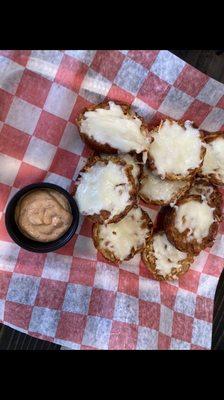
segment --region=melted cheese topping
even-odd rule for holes
[[[112,102],[109,102],[109,109],[103,109],[99,108],[93,111],[86,111],[84,115],[85,119],[81,123],[80,130],[84,133],[99,143],[104,144],[108,144],[122,153],[127,153],[131,151],[136,151],[137,154],[148,149],[150,140],[145,137],[141,130],[142,122],[139,118],[130,116],[123,113],[122,107]]]
[[[81,179],[76,191],[75,198],[81,213],[87,215],[99,214],[101,210],[105,210],[111,212],[110,218],[121,213],[130,203],[130,196],[129,192],[132,188],[125,171],[125,167],[109,161],[107,165],[101,162],[98,162],[91,167],[89,171],[79,174],[81,175]]]
[[[205,175],[210,174],[214,174],[218,176],[220,180],[224,181],[224,139],[220,137],[212,141],[206,145],[206,152],[204,160],[202,167],[202,173]]]
[[[126,259],[130,255],[132,247],[136,250],[145,245],[145,241],[149,233],[149,228],[142,228],[143,219],[141,221],[142,213],[141,208],[132,208],[129,212],[122,220],[117,223],[114,223],[106,225],[100,225],[99,232],[100,246],[109,250],[118,258],[122,261]]]
[[[164,178],[166,173],[180,174],[187,177],[189,169],[193,169],[199,166],[201,161],[201,151],[202,143],[199,130],[192,127],[192,123],[190,121],[186,121],[184,127],[180,126],[177,122],[166,120],[160,126],[157,132],[151,134],[155,141],[151,142],[149,153],[153,157],[156,168],[159,174]]]
[[[153,240],[153,245],[154,253],[156,260],[156,270],[160,275],[164,276],[164,277],[172,272],[172,268],[180,268],[180,262],[187,258],[187,254],[176,249],[168,240],[165,234],[166,233],[159,233],[154,235]]]
[[[202,203],[198,202],[199,201],[192,200],[178,206],[176,210],[175,225],[176,229],[181,233],[188,229],[189,229],[187,236],[189,241],[196,239],[198,243],[201,243],[203,238],[208,237],[210,227],[214,220],[213,214],[214,208],[211,208],[207,203],[203,201]]]
[[[161,201],[169,203],[175,195],[177,195],[180,190],[186,186],[186,182],[182,181],[173,181],[163,180],[145,168],[144,171],[144,177],[141,182],[140,194],[141,192],[143,196],[146,196],[149,200],[156,201]]]

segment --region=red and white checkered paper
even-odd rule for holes
[[[36,337],[48,340],[75,349],[210,349],[211,343],[213,302],[216,286],[223,266],[224,252],[224,224],[220,225],[219,233],[213,247],[201,252],[189,271],[176,282],[158,282],[153,278],[140,260],[140,255],[118,267],[106,261],[94,248],[91,237],[91,223],[86,219],[81,218],[77,232],[68,244],[54,253],[42,254],[30,253],[18,247],[7,234],[4,221],[5,208],[8,201],[21,187],[34,182],[43,181],[56,183],[71,191],[78,173],[91,151],[81,142],[75,122],[78,113],[85,107],[93,103],[98,103],[106,98],[128,102],[152,127],[163,115],[192,120],[202,128],[209,131],[224,130],[224,85],[205,75],[167,51],[36,51],[0,51],[0,320],[5,324]],[[145,207],[154,221],[159,207]]]

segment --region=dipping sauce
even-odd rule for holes
[[[41,242],[50,242],[58,239],[68,230],[72,223],[73,218],[70,205],[65,196],[53,189],[37,189],[31,191],[19,200],[15,210],[15,220],[21,232],[27,237],[33,240]]]

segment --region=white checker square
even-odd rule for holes
[[[172,333],[173,315],[173,311],[169,308],[163,305],[161,305],[160,312],[160,322],[159,331],[164,334],[171,337]]]
[[[32,71],[41,75],[50,80],[53,80],[55,77],[59,66],[63,56],[63,52],[56,50],[33,50],[29,58],[26,68]]]
[[[86,163],[87,162],[87,158],[81,156],[79,159],[77,166],[74,173],[73,180],[75,181],[77,178],[79,174],[79,173]]]
[[[189,107],[193,101],[193,98],[182,91],[174,87],[171,87],[165,98],[161,104],[158,111],[172,118],[177,119],[181,118]]]
[[[65,54],[75,58],[88,65],[90,65],[95,55],[96,51],[97,50],[67,50],[66,49]]]
[[[7,294],[7,300],[10,301],[22,304],[31,305],[33,305],[35,301],[39,286],[40,281],[40,277],[29,276],[17,273],[14,273],[11,278]]]
[[[59,145],[59,147],[74,153],[75,154],[81,155],[84,148],[84,144],[80,137],[79,132],[77,126],[69,122],[68,122],[65,129]]]
[[[123,62],[120,68],[114,81],[115,84],[124,89],[130,92],[135,95],[136,95],[143,83],[148,73],[148,70],[141,65],[137,63],[133,60],[127,58]]]
[[[14,243],[8,242],[0,241],[0,270],[12,272],[14,270],[17,260],[18,255],[20,250],[20,247]]]
[[[132,104],[132,107],[135,112],[139,115],[144,118],[146,122],[148,122],[152,119],[156,112],[155,110],[141,100],[137,98],[135,98]]]
[[[189,350],[191,348],[191,344],[187,342],[172,338],[171,341],[170,351],[171,350]]]
[[[8,58],[3,56],[0,56],[0,68],[1,72],[0,77],[0,87],[6,91],[12,94],[15,94],[18,86],[20,82],[24,69],[24,67],[15,62]]]
[[[192,344],[210,349],[211,345],[212,333],[212,323],[207,322],[205,321],[199,320],[195,318],[193,322],[192,341],[191,339]]]
[[[200,126],[200,128],[210,132],[217,131],[221,128],[224,123],[224,110],[220,108],[213,108],[211,111],[204,120]]]
[[[60,316],[60,311],[42,307],[36,307],[36,305],[33,309],[29,327],[29,331],[34,332],[40,333],[40,334],[49,336],[54,337],[55,335]]]
[[[214,299],[216,289],[218,282],[218,277],[216,277],[202,273],[200,277],[198,289],[198,295],[200,295],[207,298]]]
[[[160,303],[161,299],[160,294],[160,285],[159,281],[151,280],[147,278],[141,277],[139,277],[139,298],[142,300],[156,303]]]
[[[54,343],[58,344],[62,346],[60,350],[80,350],[81,345],[80,344],[76,344],[76,343],[60,339],[56,338],[55,340],[54,338]]]
[[[119,321],[131,324],[138,324],[139,322],[139,301],[137,298],[118,292],[117,293],[113,319]]]
[[[210,253],[220,257],[224,258],[224,235],[218,234],[214,243],[214,244],[210,250]]]
[[[136,349],[139,350],[154,350],[158,349],[158,333],[156,330],[143,327],[139,326],[138,329],[138,337]]]
[[[83,345],[95,347],[99,349],[107,349],[110,336],[112,321],[105,318],[96,317],[90,316],[88,316],[87,323],[85,329],[83,338],[82,343]]]
[[[82,258],[87,259],[96,260],[97,258],[97,252],[94,246],[93,242],[91,238],[85,236],[79,235],[75,243],[74,251],[73,256]]]
[[[139,266],[141,259],[141,257],[139,253],[132,258],[132,259],[128,261],[124,261],[120,264],[120,268],[124,270],[128,271],[137,275],[139,274]]]
[[[67,286],[64,300],[63,307],[62,306],[63,311],[71,312],[81,314],[87,314],[88,312],[89,305],[92,288],[84,285],[74,284],[69,283]]]
[[[119,268],[101,262],[97,262],[94,283],[94,287],[101,289],[107,290],[116,291],[118,287],[119,272]]]
[[[53,145],[45,141],[35,137],[32,137],[30,142],[27,148],[24,158],[24,162],[26,162],[38,168],[45,170],[47,170],[50,166],[55,154],[56,150],[56,146]]]
[[[191,263],[191,269],[195,270],[199,272],[201,272],[203,269],[205,265],[209,254],[205,251],[201,251],[200,253],[195,259],[193,263],[192,265]]]
[[[71,184],[71,180],[60,175],[50,172],[48,172],[44,180],[44,182],[52,183],[58,185],[62,187],[66,190],[68,190]]]
[[[199,100],[212,106],[215,106],[224,94],[224,87],[223,83],[219,82],[212,78],[209,78],[209,79],[199,93],[197,97]]]
[[[72,262],[72,257],[54,253],[48,253],[45,262],[43,270],[42,277],[50,279],[68,282],[69,278],[70,270]]]
[[[12,104],[9,111],[5,122],[9,125],[26,133],[30,135],[32,135],[36,127],[39,118],[41,113],[41,109],[17,97],[14,97]]]
[[[13,185],[15,179],[19,170],[20,164],[21,166],[21,161],[6,155],[0,153],[0,182],[2,183],[10,186]]]
[[[0,301],[0,321],[3,322],[4,318],[4,313],[5,305],[5,301],[1,300]]]
[[[96,104],[102,102],[107,95],[109,91],[111,86],[111,82],[100,74],[89,68],[81,85],[79,94],[87,100],[91,102]]]
[[[123,55],[127,55],[129,51],[130,50],[119,50]]]
[[[158,55],[151,67],[151,71],[162,79],[170,84],[173,84],[176,80],[179,75],[186,64],[185,61],[182,60],[175,55],[170,52],[166,50],[161,50]]]
[[[72,111],[73,108],[76,100],[77,94],[61,85],[54,82],[51,87],[43,109],[53,114],[66,120],[68,120]]]
[[[196,304],[196,294],[186,290],[180,289],[179,289],[176,296],[174,307],[174,311],[176,311],[185,315],[189,316],[194,317]]]

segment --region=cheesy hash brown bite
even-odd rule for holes
[[[209,179],[211,183],[218,185],[224,185],[224,132],[217,132],[215,133],[207,134],[205,138],[206,144],[206,152],[202,166],[201,175]]]
[[[158,175],[163,179],[175,180],[188,179],[196,174],[200,170],[203,160],[205,152],[205,145],[203,141],[203,134],[197,129],[193,127],[193,123],[189,121],[183,123],[168,119],[161,121],[159,126],[151,131],[152,141],[150,145],[148,162],[151,170],[155,170]]]
[[[78,185],[74,196],[79,208],[81,214],[89,216],[95,221],[102,223],[106,222],[107,223],[117,222],[126,215],[136,202],[136,191],[135,182],[132,173],[132,167],[126,163],[114,157],[110,158],[101,158],[97,156],[89,160],[81,172],[78,178]]]
[[[181,275],[187,272],[190,266],[193,261],[193,256],[181,251],[180,251],[169,242],[166,235],[164,231],[159,231],[161,232],[154,233],[151,239],[147,243],[145,248],[142,253],[142,259],[144,263],[157,280],[171,280],[178,279],[180,275]]]
[[[164,229],[168,239],[175,247],[181,251],[197,255],[202,250],[213,245],[218,229],[218,223],[220,220],[219,211],[216,207],[212,207],[205,199],[198,195],[189,195],[177,201],[177,205],[167,212],[164,219]]]
[[[134,257],[135,254],[142,251],[145,245],[147,240],[151,237],[153,229],[153,225],[151,220],[147,213],[137,206],[134,206],[123,219],[116,223],[107,224],[107,225],[95,223],[93,227],[93,238],[94,244],[98,251],[107,259],[115,263],[119,263],[125,260],[129,260]]]
[[[163,180],[152,171],[145,167],[144,168],[143,173],[140,180],[140,185],[139,196],[147,203],[149,203],[162,206],[167,205],[171,203],[175,203],[178,199],[184,195],[186,191],[190,188],[191,182],[182,180],[171,181],[163,178]]]
[[[79,127],[80,135],[84,142],[97,152],[107,153],[110,154],[136,152],[137,154],[144,153],[147,157],[147,152],[149,147],[150,141],[149,135],[147,127],[139,116],[127,105],[117,104],[111,101],[95,105],[84,110],[84,112],[80,114],[77,120],[77,123]]]

